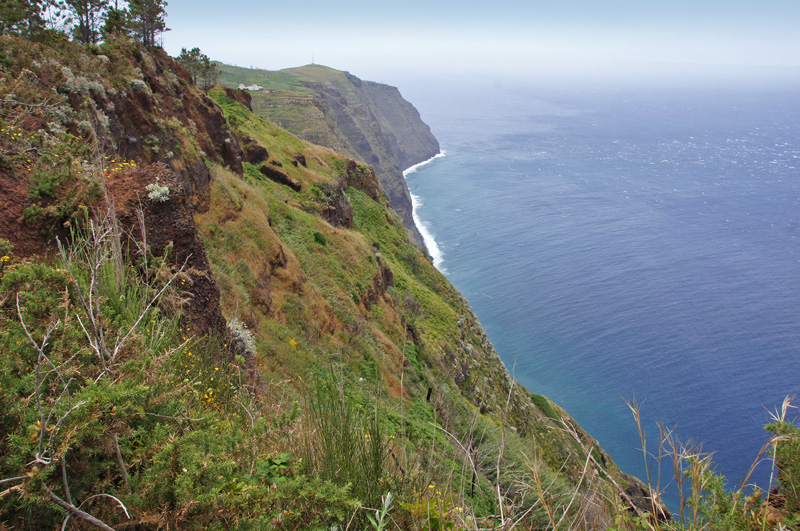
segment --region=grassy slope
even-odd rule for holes
[[[238,86],[239,82],[247,85],[258,84],[269,90],[306,93],[311,94],[312,92],[301,85],[298,78],[290,72],[282,71],[273,71],[262,69],[250,69],[228,65],[221,63],[216,63],[220,73],[220,84],[227,86]]]
[[[333,362],[351,383],[368,382],[381,398],[386,420],[396,430],[402,423],[418,458],[425,460],[425,446],[433,440],[427,423],[438,417],[441,426],[465,440],[475,436],[475,425],[482,426],[482,443],[475,442],[488,466],[500,435],[498,420],[503,417],[509,391],[508,376],[464,299],[405,236],[400,220],[385,206],[351,187],[345,193],[355,212],[353,229],[335,228],[318,217],[322,204],[317,183],[331,182],[342,170],[344,159],[330,151],[300,141],[295,137],[250,114],[242,105],[226,98],[220,90],[211,93],[240,132],[261,142],[282,165],[288,174],[304,184],[301,193],[263,178],[257,171],[246,171],[244,181],[217,167],[211,209],[197,220],[223,293],[225,316],[249,321],[258,338],[261,367],[269,374],[298,381]],[[565,465],[576,474],[585,453],[560,432],[548,428],[557,409],[541,396],[536,398],[537,407],[518,386],[512,391],[511,408],[506,417],[518,427],[519,433],[507,432],[510,460],[520,465],[523,455],[540,455],[554,470]],[[288,262],[264,282],[273,302],[267,312],[253,300],[259,296],[255,287],[277,249],[283,248]],[[367,310],[363,300],[380,271],[379,260],[388,264],[394,274],[394,286]],[[446,449],[450,466],[463,467],[464,456],[440,432],[435,439]],[[306,156],[308,169],[285,164],[299,152]],[[449,474],[429,461],[428,474]],[[315,231],[326,236],[324,246],[314,240]],[[419,316],[409,309],[415,300],[420,304]],[[428,387],[435,389],[434,400],[427,401]],[[243,233],[258,235],[252,240]]]

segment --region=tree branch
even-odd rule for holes
[[[78,517],[84,520],[88,523],[96,527],[105,531],[115,531],[115,530],[100,520],[58,497],[52,490],[45,486],[44,488],[50,499],[58,505],[65,509],[70,513],[65,520],[61,530],[63,531],[69,518],[73,515]]]
[[[117,435],[114,433],[114,442],[116,454],[122,473],[124,483],[127,491],[130,495],[130,487],[128,479],[128,475],[126,466],[124,462],[119,444]]]
[[[21,476],[9,478],[4,479],[0,480],[0,485],[10,482],[15,481],[27,479],[30,477],[26,475],[27,476]]]

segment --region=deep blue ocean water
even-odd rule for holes
[[[446,154],[408,173],[407,182],[417,202],[416,213],[434,243],[429,244],[437,265],[470,302],[503,360],[523,385],[556,401],[581,423],[627,472],[645,476],[636,426],[623,398],[640,400],[649,440],[656,441],[658,420],[715,453],[716,468],[736,487],[769,435],[763,428],[769,412],[800,387],[800,91],[590,91],[543,95],[531,90],[490,88],[470,94],[420,95],[413,100],[439,140]],[[769,468],[763,464],[754,477],[765,487]]]

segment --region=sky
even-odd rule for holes
[[[230,64],[275,70],[314,62],[349,71],[362,78],[388,82],[413,75],[474,76],[476,71],[498,77],[533,76],[619,78],[633,77],[659,79],[668,77],[713,78],[725,75],[800,78],[800,0],[481,0],[405,0],[398,2],[356,0],[284,2],[257,0],[169,0],[164,46],[169,53],[176,56],[182,47],[198,47],[211,58]]]

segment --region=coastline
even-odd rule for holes
[[[447,268],[442,267],[444,256],[426,222],[421,219],[418,212],[420,207],[424,204],[421,198],[413,193],[409,190],[409,194],[411,198],[412,208],[412,218],[420,234],[422,235],[424,244],[432,259],[434,267],[444,274]],[[446,156],[446,150],[441,152],[426,160],[416,164],[408,168],[402,172],[403,177],[406,181],[408,187],[407,176],[417,172],[419,168],[429,164],[439,158]]]

